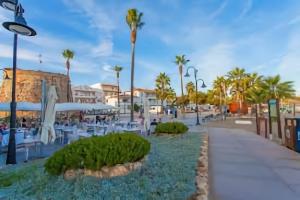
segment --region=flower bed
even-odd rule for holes
[[[27,173],[25,178],[14,182],[10,187],[0,187],[0,198],[9,199],[79,199],[159,199],[165,200],[172,199],[186,199],[196,192],[195,179],[196,175],[197,161],[199,157],[200,147],[202,144],[202,134],[196,133],[188,133],[178,137],[172,137],[165,135],[159,137],[151,136],[146,138],[151,144],[151,150],[143,164],[138,170],[134,170],[125,176],[121,176],[108,179],[99,179],[91,177],[81,176],[71,181],[66,181],[62,175],[58,176],[53,176],[45,173],[44,166],[44,159],[37,162],[32,162],[25,164],[20,164],[13,168],[4,169],[3,174],[16,173],[27,166],[34,165],[36,170]]]
[[[101,171],[103,167],[111,167],[116,165],[121,164],[129,163],[138,161],[142,159],[149,153],[150,149],[150,143],[143,138],[135,134],[129,133],[121,133],[119,134],[112,134],[100,137],[96,136],[89,138],[81,139],[71,144],[66,146],[62,149],[56,152],[46,161],[45,168],[48,173],[52,175],[59,175],[69,170],[76,170],[82,169],[88,171]],[[91,175],[94,173],[88,173]]]
[[[158,134],[182,134],[187,132],[188,130],[188,128],[184,123],[180,122],[167,122],[165,123],[160,123],[156,126],[155,133]]]

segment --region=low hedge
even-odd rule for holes
[[[188,127],[183,123],[179,122],[167,122],[165,123],[160,123],[156,126],[155,133],[160,134],[158,133],[175,134],[182,134],[187,132],[188,131]]]
[[[82,169],[99,170],[105,166],[114,166],[118,164],[122,164],[130,162],[134,162],[140,160],[149,153],[150,149],[150,143],[142,137],[132,133],[121,133],[119,134],[111,134],[104,136],[95,136],[88,138],[81,139],[70,144],[66,146],[62,149],[56,152],[46,161],[45,166],[45,170],[50,174],[54,175],[58,175],[63,173],[67,170],[72,169]]]

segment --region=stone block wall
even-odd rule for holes
[[[46,80],[47,86],[53,85],[57,86],[56,87],[58,98],[58,103],[67,102],[68,79],[66,75],[57,73],[53,73],[41,71],[25,70],[17,69],[16,82],[17,80],[16,91],[16,98],[17,102],[26,101],[28,102],[39,103],[41,98],[41,93],[42,89],[41,88],[42,80]],[[11,96],[12,79],[8,80],[3,80],[0,89],[0,102],[10,102]],[[12,78],[12,68],[7,68],[6,70],[10,78]]]

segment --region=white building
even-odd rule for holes
[[[150,108],[150,112],[155,113],[161,112],[160,111],[161,107],[158,100],[156,99],[156,95],[154,90],[144,89],[140,88],[136,88],[135,90],[134,88],[134,104],[136,104],[142,108],[143,104],[144,98],[147,98],[149,102]],[[126,92],[120,94],[120,113],[122,114],[126,114],[130,113],[130,105],[131,107],[130,98],[130,91],[126,91]],[[118,102],[117,95],[112,95],[114,96],[106,96],[105,99],[106,104],[118,107]]]
[[[73,100],[74,102],[85,103],[104,103],[104,92],[99,89],[93,88],[89,86],[85,85],[78,85],[80,86],[76,86],[72,87]]]
[[[126,94],[127,93],[123,93],[119,95],[120,101],[120,113],[123,114],[129,114],[130,112],[131,104],[130,99],[130,95]],[[106,103],[107,104],[113,106],[118,107],[118,99],[117,95],[113,95],[115,96],[109,96],[105,97]],[[134,100],[133,98],[134,104],[141,105],[141,101],[139,97],[135,96],[134,95]]]
[[[114,96],[118,94],[118,86],[116,84],[102,83],[97,83],[90,86],[90,87],[101,90],[104,94],[105,97],[110,96]],[[121,90],[120,91],[121,93]]]

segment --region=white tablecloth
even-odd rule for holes
[[[17,131],[15,135],[16,143],[16,145],[23,143],[24,143],[24,132],[18,131]],[[1,146],[4,147],[2,146],[7,146],[9,141],[9,135],[11,134],[4,134],[2,137],[2,141]]]

